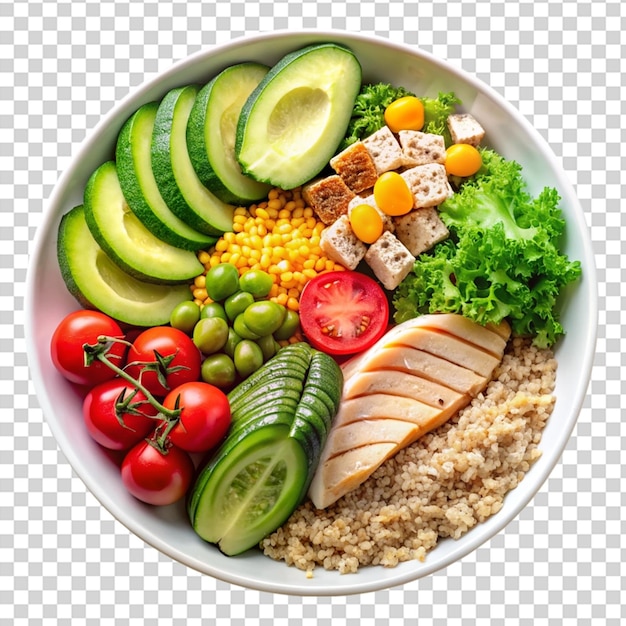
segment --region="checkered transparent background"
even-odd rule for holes
[[[626,166],[624,122],[626,5],[620,2],[443,0],[338,2],[333,0],[257,2],[253,0],[165,2],[0,0],[0,398],[0,514],[0,625],[47,624],[143,624],[377,625],[400,624],[440,625],[625,624],[625,476],[622,454],[626,442],[621,406],[625,393],[623,262],[626,221],[621,210]],[[441,572],[403,587],[358,596],[331,598],[302,598],[262,593],[232,586],[199,574],[165,557],[132,535],[100,507],[68,465],[47,428],[30,380],[26,360],[23,323],[24,283],[30,246],[48,195],[83,138],[116,101],[172,63],[201,48],[257,32],[288,28],[335,28],[372,33],[422,47],[490,84],[527,116],[553,148],[576,187],[594,243],[599,277],[600,327],[591,384],[576,429],[560,463],[528,508],[500,534],[469,556]]]

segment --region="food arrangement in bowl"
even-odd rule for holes
[[[96,495],[138,534],[188,565],[241,584],[297,593],[347,593],[414,578],[449,561],[464,537],[502,515],[506,496],[531,481],[526,478],[543,457],[541,446],[559,400],[560,351],[568,339],[568,311],[586,278],[582,247],[566,250],[572,224],[557,183],[531,184],[538,166],[522,164],[525,146],[504,150],[490,109],[455,75],[445,85],[433,60],[375,40],[338,34],[306,37],[285,35],[228,47],[209,73],[199,60],[127,103],[106,128],[107,148],[97,147],[61,193],[46,268],[64,291],[51,323],[36,332],[48,348],[47,369],[63,380],[53,392],[70,403],[74,414],[62,417],[96,453],[89,458],[57,432]],[[277,577],[274,583],[256,579],[249,568],[259,566]],[[372,57],[379,52],[402,61],[394,71]],[[290,584],[287,564],[302,572],[301,584]],[[105,502],[111,490],[120,501]]]

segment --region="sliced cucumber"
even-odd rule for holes
[[[159,103],[151,102],[140,107],[125,123],[118,137],[116,149],[116,163],[122,191],[130,208],[148,230],[160,239],[172,245],[183,249],[195,251],[208,248],[215,243],[217,237],[210,237],[191,228],[170,210],[160,193],[151,166],[151,144],[155,118]]]
[[[266,197],[271,187],[266,184],[258,182],[243,174],[235,156],[235,140],[237,124],[241,108],[249,96],[269,70],[268,66],[250,62],[234,65],[224,70],[200,90],[190,114],[187,129],[187,144],[191,161],[200,180],[212,193],[225,202],[247,205]]]
[[[57,254],[62,276],[70,293],[86,308],[95,308],[124,323],[142,327],[149,327],[167,324],[172,311],[180,302],[191,299],[191,293],[187,285],[170,286],[153,284],[140,281],[121,270],[105,253],[99,246],[93,237],[87,225],[83,207],[79,205],[63,216],[60,224],[57,243]]]
[[[192,228],[211,236],[220,236],[223,232],[232,231],[234,207],[220,200],[205,187],[201,183],[190,160],[186,139],[186,130],[189,116],[199,90],[198,86],[192,85],[171,90],[165,95],[158,108],[155,121],[152,140],[151,155],[152,168],[159,191],[172,212]]]
[[[235,151],[243,172],[257,180],[286,189],[294,188],[313,178],[327,165],[345,134],[352,112],[355,99],[361,87],[362,69],[356,57],[348,48],[332,43],[312,45],[289,54],[275,65],[252,93],[243,107],[238,122]]]
[[[115,162],[109,160],[97,168],[88,181],[84,194],[84,210],[87,224],[95,240],[110,258],[123,270],[138,279],[161,284],[187,282],[202,273],[203,267],[194,252],[172,246],[157,238],[146,228],[129,208],[120,185]]]
[[[337,411],[343,381],[341,369],[331,357],[315,350],[305,343],[287,345],[229,395],[233,423],[228,436],[199,474],[188,501],[188,512],[194,530],[207,541],[218,544],[221,550],[228,555],[238,554],[256,545],[285,521],[304,497],[314,474],[330,425],[330,420]],[[324,400],[316,400],[315,389],[329,388],[328,398],[338,398],[330,413]],[[262,394],[267,390],[265,401]]]

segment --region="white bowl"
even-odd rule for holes
[[[91,133],[53,191],[34,244],[28,276],[26,308],[27,346],[32,377],[48,424],[68,462],[103,506],[133,533],[168,556],[196,570],[231,583],[263,591],[300,595],[343,595],[368,592],[403,584],[430,574],[467,555],[502,529],[525,507],[544,482],[561,456],[577,419],[587,388],[594,354],[597,318],[597,294],[593,255],[583,214],[573,189],[548,146],[526,119],[493,90],[474,78],[420,50],[370,36],[341,32],[302,31],[265,34],[244,38],[196,53],[134,91],[114,108]],[[81,202],[85,183],[96,167],[113,155],[116,138],[125,120],[142,104],[162,98],[169,89],[191,83],[205,83],[228,65],[252,59],[271,64],[288,52],[308,44],[332,39],[352,47],[363,65],[365,81],[383,81],[407,87],[417,93],[436,96],[439,91],[454,91],[463,103],[463,109],[473,114],[485,126],[491,147],[522,164],[531,192],[536,193],[546,185],[556,187],[562,196],[562,206],[567,223],[565,251],[570,258],[582,261],[583,279],[565,292],[562,319],[567,333],[557,347],[558,368],[555,410],[548,423],[540,446],[543,453],[518,487],[509,493],[501,511],[457,540],[445,539],[421,561],[406,562],[394,568],[367,567],[354,574],[343,575],[318,568],[311,580],[304,573],[253,551],[237,557],[227,557],[201,539],[191,530],[182,505],[163,508],[145,506],[127,493],[120,480],[119,471],[81,426],[81,399],[54,369],[49,356],[49,339],[62,317],[78,307],[63,285],[56,258],[56,236],[61,215]]]

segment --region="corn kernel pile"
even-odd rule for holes
[[[268,298],[295,311],[299,311],[299,298],[303,288],[308,281],[324,271],[343,270],[344,267],[327,258],[320,247],[320,236],[326,225],[315,216],[313,209],[306,205],[299,188],[287,191],[276,188],[270,191],[266,200],[248,207],[240,207],[235,210],[233,232],[225,233],[210,250],[199,252],[198,257],[206,271],[196,278],[191,286],[195,302],[202,306],[210,301],[205,286],[205,274],[212,267],[221,263],[231,263],[239,269],[240,275],[250,269],[261,269],[273,276],[274,282]]]

